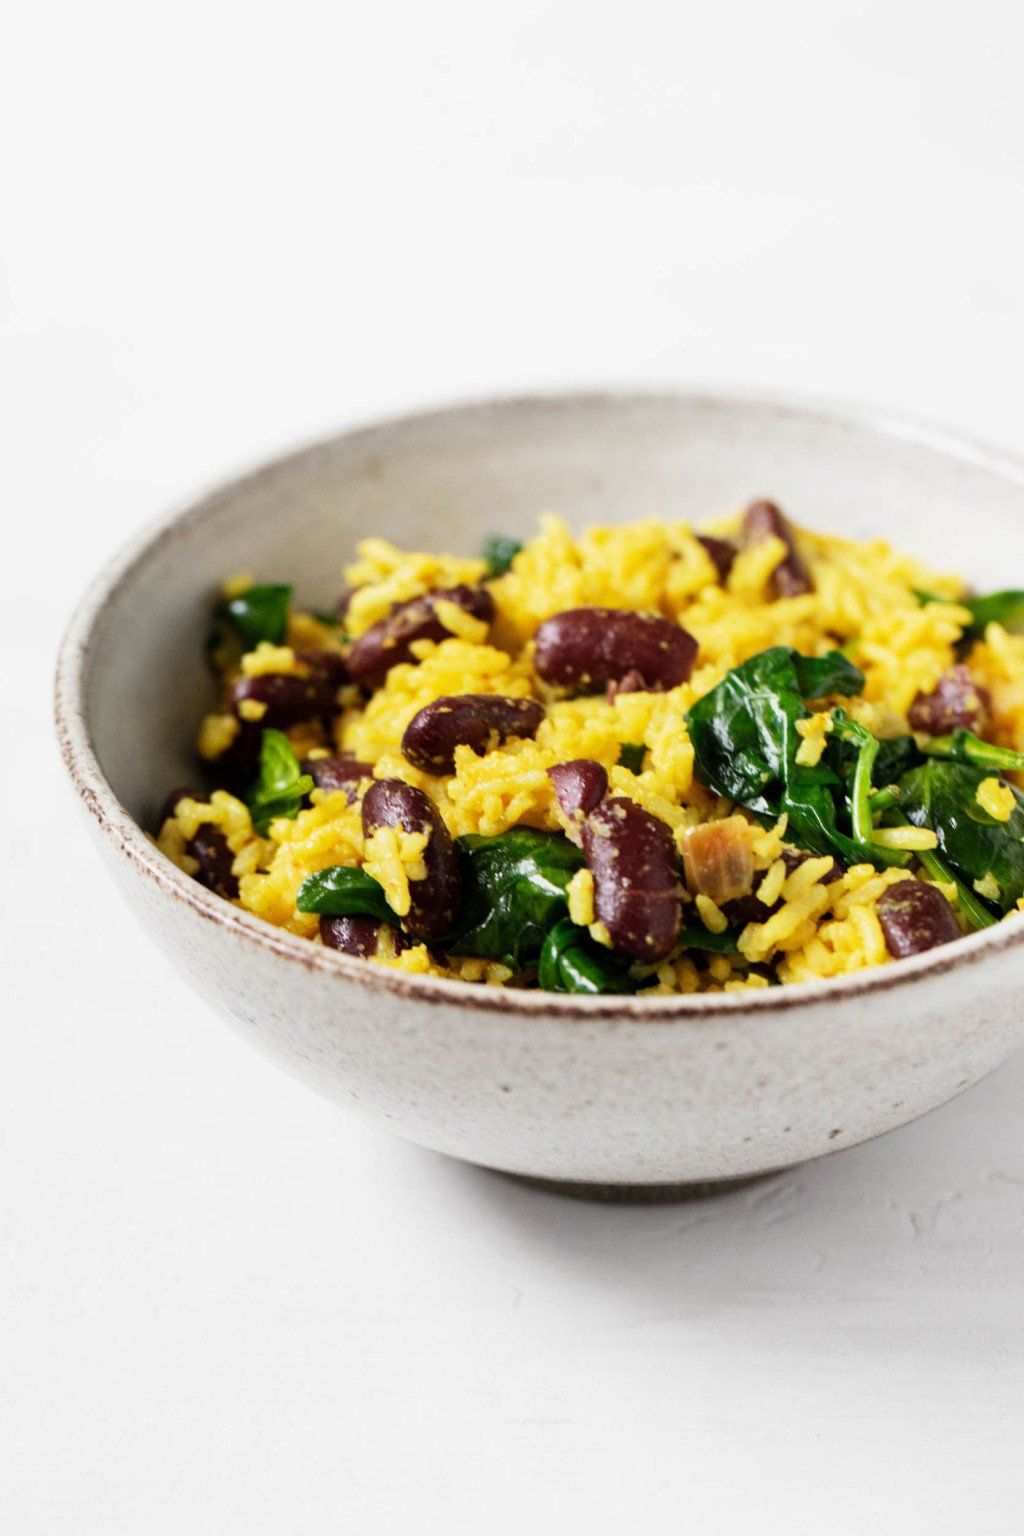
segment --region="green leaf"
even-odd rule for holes
[[[639,984],[630,977],[627,965],[610,951],[594,942],[586,931],[567,918],[555,925],[545,938],[540,955],[538,969],[538,984],[542,989],[555,992],[596,995],[633,993]]]
[[[790,653],[796,673],[799,692],[805,700],[820,699],[833,695],[856,697],[863,692],[866,680],[864,673],[840,651],[831,651],[820,657],[805,657],[794,651]]]
[[[776,819],[790,766],[800,742],[795,723],[806,714],[790,650],[779,647],[762,652],[727,673],[722,682],[696,702],[685,715],[700,780],[715,793],[744,806],[765,819]]]
[[[288,613],[293,590],[292,586],[281,584],[253,585],[241,594],[224,602],[218,609],[218,615],[229,621],[246,651],[252,650],[263,640],[275,645],[282,644],[286,634]]]
[[[809,690],[862,687],[864,676],[836,651],[823,658],[808,658],[778,646],[760,653],[729,672],[719,685],[695,703],[686,716],[699,780],[715,793],[743,806],[769,825],[784,811],[789,817],[788,837],[799,847],[821,855],[836,853],[847,863],[867,860],[883,867],[908,863],[907,855],[877,847],[839,829],[838,812],[853,813],[842,778],[826,757],[816,765],[803,765],[796,761],[801,739],[796,725],[808,715],[804,698],[813,696]],[[854,734],[852,778],[857,779],[857,761],[869,752],[859,726]],[[859,796],[870,786],[870,763],[865,762],[856,785]]]
[[[523,547],[522,542],[500,535],[491,535],[484,540],[481,553],[487,565],[486,578],[492,579],[506,574],[510,568],[513,560]]]
[[[582,852],[563,835],[521,827],[492,838],[469,834],[457,840],[462,874],[462,898],[456,923],[444,946],[454,954],[502,959],[516,969],[538,955],[547,933],[567,912],[566,887],[574,874],[585,864]]]
[[[638,774],[642,771],[643,763],[646,752],[646,745],[642,743],[636,744],[625,743],[620,746],[618,765],[624,767],[634,774]]]
[[[298,911],[336,916],[368,916],[398,926],[400,921],[390,907],[380,884],[362,869],[349,866],[330,866],[306,878],[300,887],[297,898]]]
[[[985,595],[960,599],[944,598],[921,589],[915,589],[915,594],[923,604],[936,603],[953,603],[970,611],[973,620],[964,633],[971,638],[977,638],[983,635],[989,623],[996,622],[1012,633],[1024,633],[1024,589],[1008,589]]]
[[[738,941],[739,935],[737,931],[728,928],[720,933],[714,933],[699,924],[690,924],[683,927],[677,941],[677,947],[684,950],[694,949],[712,954],[722,954],[731,955],[739,953]]]
[[[247,799],[255,829],[262,834],[266,833],[272,820],[278,817],[294,818],[300,809],[303,798],[313,788],[313,778],[302,772],[297,758],[286,735],[278,730],[266,729],[262,732],[259,776]]]
[[[907,771],[921,762],[921,754],[914,737],[910,735],[880,740],[879,751],[875,766],[874,777],[877,783],[883,786],[892,786],[898,784],[899,780]]]
[[[966,604],[973,616],[972,632],[982,636],[989,623],[995,622],[1014,633],[1024,632],[1024,589],[1008,589],[984,596],[969,599]]]
[[[1008,821],[997,821],[977,801],[977,789],[988,775],[985,769],[972,764],[933,758],[904,776],[900,783],[902,811],[914,826],[931,828],[936,834],[941,852],[958,878],[973,891],[973,884],[991,874],[1000,890],[998,908],[1004,913],[1013,908],[1024,893],[1024,794],[1010,786],[1016,803]]]

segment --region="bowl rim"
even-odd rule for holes
[[[318,437],[222,481],[146,525],[105,563],[82,595],[59,646],[54,689],[55,726],[64,764],[78,795],[102,835],[166,896],[185,903],[196,915],[239,939],[312,971],[350,981],[368,995],[381,991],[434,1006],[460,1006],[492,1014],[620,1023],[706,1023],[742,1014],[763,1020],[776,1012],[874,996],[986,962],[992,957],[1024,948],[1024,922],[999,924],[951,944],[899,962],[846,975],[760,990],[647,997],[613,994],[594,997],[474,985],[458,980],[403,972],[345,955],[283,930],[213,894],[172,864],[118,800],[97,759],[83,702],[92,647],[108,602],[158,546],[213,514],[226,498],[340,445],[379,448],[410,430],[429,430],[458,418],[675,403],[719,411],[741,406],[920,445],[950,459],[980,467],[1024,489],[1024,459],[943,428],[929,426],[885,410],[783,392],[727,388],[675,387],[611,387],[475,397],[351,425],[327,437]]]

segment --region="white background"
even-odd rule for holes
[[[314,1099],[234,1039],[151,950],[107,886],[55,759],[47,693],[57,635],[88,575],[140,524],[238,466],[359,418],[453,396],[579,382],[731,382],[850,397],[893,407],[1024,451],[1021,165],[1024,130],[1019,7],[989,3],[447,4],[118,4],[23,6],[0,51],[3,611],[15,656],[3,686],[3,1060],[0,1078],[0,1525],[17,1536],[269,1536],[273,1533],[564,1531],[1019,1533],[1024,1482],[1024,1058],[931,1119],[868,1147],[703,1205],[641,1210],[578,1206],[420,1152]]]

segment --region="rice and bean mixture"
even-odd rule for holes
[[[856,543],[798,528],[771,502],[759,502],[710,533],[654,520],[572,534],[561,519],[547,515],[528,543],[493,537],[477,559],[405,551],[374,537],[361,542],[333,612],[300,609],[290,587],[239,576],[226,583],[207,648],[222,702],[201,724],[197,746],[208,788],[176,788],[163,809],[158,842],[165,855],[220,896],[290,932],[383,966],[477,983],[583,993],[668,994],[752,989],[837,976],[899,960],[1024,911],[1024,591],[972,596],[958,577],[937,575],[879,541]]]

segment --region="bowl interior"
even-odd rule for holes
[[[201,658],[211,602],[221,581],[234,572],[293,582],[303,603],[329,607],[342,587],[341,569],[360,538],[376,534],[410,547],[472,552],[488,532],[528,535],[542,510],[557,511],[573,525],[654,517],[700,521],[724,515],[762,494],[779,501],[797,521],[853,537],[884,536],[939,568],[960,570],[980,586],[1002,587],[1024,576],[1013,564],[1024,522],[1024,491],[1018,474],[984,455],[933,436],[864,416],[762,400],[681,395],[574,396],[456,408],[352,433],[278,462],[221,490],[147,541],[97,590],[102,602],[84,669],[85,709],[99,763],[129,813],[148,828],[168,787],[195,778],[192,739],[200,714],[212,701],[212,684]]]

